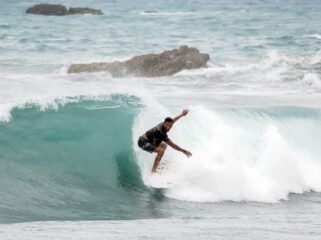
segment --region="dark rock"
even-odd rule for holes
[[[62,5],[50,4],[36,4],[38,5],[34,5],[34,6],[27,9],[26,13],[32,14],[51,15],[61,16],[67,14],[67,9],[66,7]]]
[[[127,76],[140,77],[156,77],[172,75],[184,69],[193,69],[207,67],[207,62],[210,58],[208,54],[200,53],[198,49],[185,46],[182,46],[176,49],[158,54],[151,54],[136,56],[124,62],[117,61],[108,63],[101,62],[85,64],[73,64],[68,68],[68,73],[92,72],[107,71],[114,77],[123,77]]]
[[[69,8],[68,14],[86,14],[101,15],[103,14],[101,10],[99,10],[88,8]]]
[[[103,14],[101,10],[92,9],[90,8],[70,8],[68,11],[65,6],[61,5],[51,4],[38,4],[27,9],[26,13],[33,14],[50,15],[61,16],[69,14],[86,14],[101,15]]]

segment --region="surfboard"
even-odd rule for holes
[[[153,173],[148,177],[147,184],[148,187],[154,190],[159,190],[164,191],[171,188],[173,185],[173,179],[169,177],[169,176],[166,171],[165,173],[161,172],[164,170],[164,165],[159,168],[158,169],[156,173]]]
[[[150,187],[150,191],[153,197],[158,200],[162,200],[166,197],[166,193],[168,189],[169,188],[160,188]]]
[[[163,179],[161,175],[159,176],[152,176],[149,180],[147,184],[148,187],[152,189],[163,189],[163,190],[171,188],[173,184],[169,180],[165,179]]]
[[[149,186],[150,189],[155,190],[161,190],[159,191],[164,190],[170,189],[170,186],[165,187],[167,186]]]
[[[166,190],[171,188],[173,184],[170,182],[159,182],[157,183],[153,183],[148,186],[150,188],[156,190]]]

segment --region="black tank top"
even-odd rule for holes
[[[149,142],[156,146],[159,146],[162,141],[163,141],[167,142],[165,141],[169,140],[169,139],[163,125],[164,123],[162,122],[153,128],[147,131],[146,134],[147,137]]]

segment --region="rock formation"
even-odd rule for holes
[[[69,8],[69,10],[64,6],[63,5],[49,4],[37,4],[27,9],[26,13],[33,14],[48,15],[61,16],[71,14],[88,14],[99,15],[103,14],[101,10],[99,10],[88,8]]]
[[[34,6],[27,9],[26,13],[33,14],[50,15],[54,15],[59,16],[66,15],[68,11],[66,7],[62,5],[50,4],[36,4],[38,5],[34,5]]]
[[[157,77],[173,75],[174,74],[185,69],[193,69],[207,67],[207,62],[210,58],[208,54],[200,53],[198,49],[194,48],[190,48],[187,46],[182,46],[176,49],[157,54],[151,54],[136,56],[128,60],[122,62],[118,61],[112,62],[100,62],[85,64],[73,64],[69,67],[68,72],[69,73],[91,72],[106,71],[110,73],[114,77],[123,77],[127,76],[140,77]]]
[[[101,15],[103,14],[101,10],[99,10],[88,8],[69,8],[68,14],[86,14]]]

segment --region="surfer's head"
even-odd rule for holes
[[[164,123],[163,125],[166,132],[170,131],[171,127],[172,128],[174,121],[171,117],[167,117],[166,119],[165,117]]]

